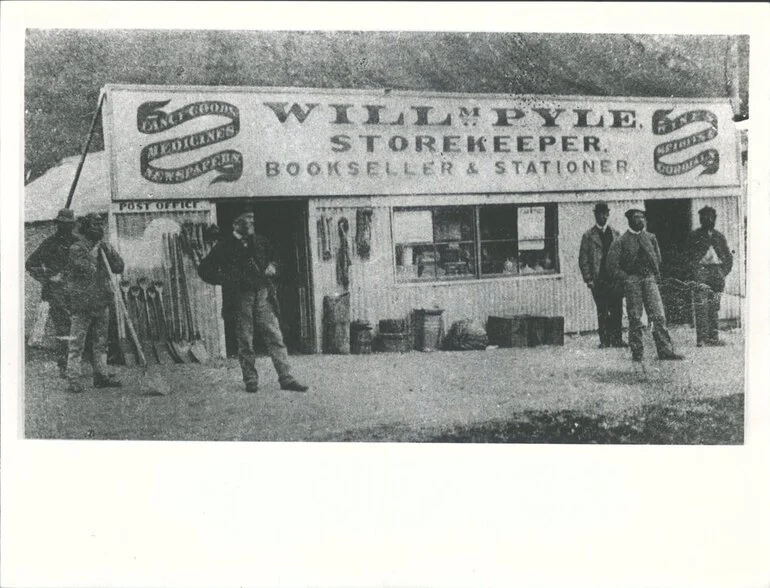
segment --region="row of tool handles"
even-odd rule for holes
[[[119,314],[126,315],[118,322],[123,327],[127,327],[134,347],[133,358],[127,344],[122,345],[126,364],[136,363],[141,365],[175,363],[206,363],[210,357],[198,325],[190,287],[190,275],[211,248],[212,242],[204,236],[204,225],[183,224],[181,233],[167,233],[162,236],[162,264],[157,270],[164,279],[138,278],[135,284],[128,280],[120,280],[120,294],[123,304],[118,304]],[[125,328],[118,328],[121,341],[126,342]],[[192,262],[186,269],[185,258]]]

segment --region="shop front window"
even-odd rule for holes
[[[487,277],[554,273],[558,272],[557,247],[556,205],[523,206],[517,205],[475,206],[396,209],[393,216],[393,224],[397,277],[399,282],[475,279]]]

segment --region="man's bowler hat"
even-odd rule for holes
[[[597,203],[594,208],[594,212],[603,212],[608,213],[610,209],[607,203],[602,201]]]

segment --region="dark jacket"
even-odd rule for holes
[[[67,264],[71,246],[78,241],[78,237],[72,234],[62,235],[58,233],[45,239],[41,245],[30,255],[26,262],[25,267],[32,277],[42,284],[41,298],[53,305],[67,307],[66,287],[64,279],[57,282],[49,281],[53,276],[60,275],[64,278],[62,273]]]
[[[579,266],[584,282],[596,282],[599,278],[603,254],[603,245],[599,229],[595,225],[583,234],[580,247],[579,256]],[[607,226],[606,230],[611,231],[614,243],[620,236],[620,233],[612,227]]]
[[[100,311],[110,304],[113,298],[110,273],[122,273],[124,269],[124,262],[116,250],[109,244],[103,241],[94,244],[82,237],[70,248],[68,264],[65,270],[65,278],[71,313],[94,313]],[[99,251],[100,249],[104,251],[110,266],[108,270]]]
[[[647,259],[651,262],[651,269],[657,280],[660,276],[659,271],[661,260],[661,255],[657,240],[654,234],[642,230],[640,234],[636,235],[629,230],[613,242],[608,253],[607,268],[610,275],[619,282],[624,282],[630,274],[635,274],[637,269],[636,265],[639,258],[640,248],[647,255]]]
[[[270,263],[278,266],[277,256],[273,248],[265,237],[261,235],[255,235],[242,241],[237,238],[231,233],[220,239],[211,251],[201,262],[198,269],[199,276],[208,283],[221,285],[232,288],[238,291],[252,291],[270,285],[270,281],[265,275],[265,270]]]
[[[722,233],[716,230],[712,230],[710,236],[707,230],[699,228],[689,234],[685,250],[688,264],[688,278],[707,285],[716,292],[723,292],[725,283],[725,277],[731,272],[733,264],[733,256]],[[711,245],[722,264],[705,266],[700,263]]]

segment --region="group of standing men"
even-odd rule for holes
[[[606,202],[598,202],[594,208],[595,224],[582,237],[579,255],[579,265],[584,281],[591,291],[596,305],[601,348],[614,347],[630,347],[633,362],[641,362],[644,356],[642,315],[645,310],[652,325],[652,333],[659,360],[681,360],[683,356],[674,352],[672,341],[667,328],[664,308],[658,285],[660,281],[661,252],[655,235],[645,230],[645,211],[633,208],[625,212],[629,228],[623,235],[608,225],[609,207]],[[733,257],[723,234],[715,229],[716,213],[714,208],[707,206],[699,211],[701,227],[690,233],[685,249],[686,266],[686,278],[693,287],[697,346],[720,346],[725,344],[718,337],[718,311],[726,277],[732,269]],[[629,323],[628,345],[622,339],[622,316],[624,296]]]
[[[81,381],[81,362],[87,335],[91,331],[93,376],[94,387],[101,388],[121,387],[121,383],[107,372],[108,330],[111,303],[113,299],[112,287],[110,283],[112,273],[123,273],[125,263],[115,249],[104,240],[103,220],[98,214],[90,213],[82,219],[78,237],[74,233],[76,221],[72,209],[61,209],[56,218],[57,233],[45,240],[27,260],[25,267],[30,274],[42,284],[42,300],[49,302],[49,315],[53,323],[57,340],[57,363],[60,377],[66,379],[69,392],[81,392],[83,388]]]
[[[105,241],[102,217],[96,214],[88,214],[82,219],[78,238],[74,233],[75,217],[71,209],[61,209],[56,218],[57,233],[47,239],[30,255],[25,266],[31,275],[42,284],[42,300],[49,302],[49,315],[53,323],[57,339],[57,361],[60,377],[66,379],[69,392],[82,392],[81,363],[87,335],[91,331],[92,349],[93,383],[95,388],[120,387],[121,383],[107,372],[108,329],[113,292],[111,275],[124,272],[124,261],[115,249]],[[279,322],[278,302],[273,282],[279,266],[274,249],[263,236],[255,234],[253,213],[243,213],[235,219],[233,233],[221,238],[206,258],[201,261],[200,274],[204,280],[230,288],[236,301],[232,310],[236,319],[240,365],[247,392],[257,392],[258,380],[253,343],[255,325],[259,328],[278,375],[281,389],[303,393],[309,388],[293,377]]]

